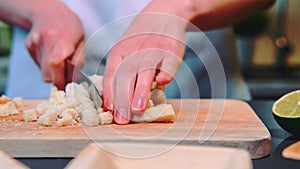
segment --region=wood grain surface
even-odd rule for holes
[[[141,169],[139,168],[148,169],[160,168],[167,169],[175,169],[177,168],[184,169],[182,168],[195,169],[252,169],[252,163],[248,152],[242,149],[230,148],[198,146],[178,146],[164,153],[155,155],[151,157],[145,158],[131,158],[119,156],[106,151],[98,146],[97,144],[90,144],[80,152],[66,167],[66,169],[95,169],[102,168],[123,169],[127,168],[134,169]],[[147,149],[140,149],[140,151],[148,151],[148,148],[155,149],[158,147],[152,144],[147,146]]]
[[[28,167],[24,164],[15,159],[14,159],[5,153],[1,151],[0,152],[0,168],[3,169],[29,169],[29,167]]]
[[[236,100],[185,99],[183,100],[169,100],[168,102],[172,104],[177,116],[176,122],[172,124],[158,123],[134,123],[127,125],[116,125],[116,124],[93,127],[86,127],[79,124],[74,126],[60,127],[53,126],[49,127],[39,125],[35,122],[24,122],[21,114],[0,119],[0,149],[3,150],[13,157],[73,157],[91,142],[95,142],[108,147],[121,143],[126,143],[136,145],[146,143],[161,145],[168,145],[173,146],[178,144],[185,145],[201,145],[242,148],[248,151],[253,159],[263,157],[269,154],[271,150],[271,139],[270,134],[264,125],[249,105],[245,102]],[[24,109],[35,107],[42,100],[26,100]]]

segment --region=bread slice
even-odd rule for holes
[[[140,123],[141,122],[152,122],[169,123],[169,122],[173,123],[175,120],[175,113],[173,108],[171,104],[159,104],[145,110],[145,112],[141,114],[138,115],[134,114],[131,121]]]

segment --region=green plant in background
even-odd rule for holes
[[[0,22],[0,56],[7,56],[9,54],[11,45],[12,31],[12,26],[5,23],[1,21]]]
[[[267,13],[265,11],[263,12],[258,12],[250,16],[244,20],[234,25],[234,31],[237,35],[246,36],[253,36],[253,37],[261,34],[265,32],[269,26],[270,20],[270,19]]]

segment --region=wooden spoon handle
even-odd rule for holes
[[[297,160],[300,160],[300,141],[297,142],[292,144],[287,147],[282,151],[282,155],[283,157]]]

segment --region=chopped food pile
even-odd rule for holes
[[[46,126],[69,126],[81,123],[86,126],[91,126],[104,125],[113,123],[113,117],[112,112],[103,110],[102,108],[96,109],[94,104],[90,97],[89,93],[84,86],[84,83],[78,84],[74,82],[67,84],[65,91],[59,90],[53,86],[51,89],[49,99],[41,103],[34,108],[25,110],[23,110],[23,99],[19,97],[11,99],[3,95],[0,98],[0,118],[21,113],[22,111],[25,122],[36,122],[39,124]],[[139,115],[133,115],[131,122],[175,122],[175,113],[172,106],[166,102],[166,99],[163,91],[158,89],[153,89],[150,96],[148,107],[144,113]],[[102,80],[101,76],[92,76],[91,79],[98,86],[102,86]],[[99,92],[102,93],[101,88],[98,88]]]
[[[11,115],[19,114],[22,110],[23,100],[21,97],[17,97],[13,99],[11,99],[7,97],[4,95],[3,94],[0,98],[0,117],[5,117]]]

